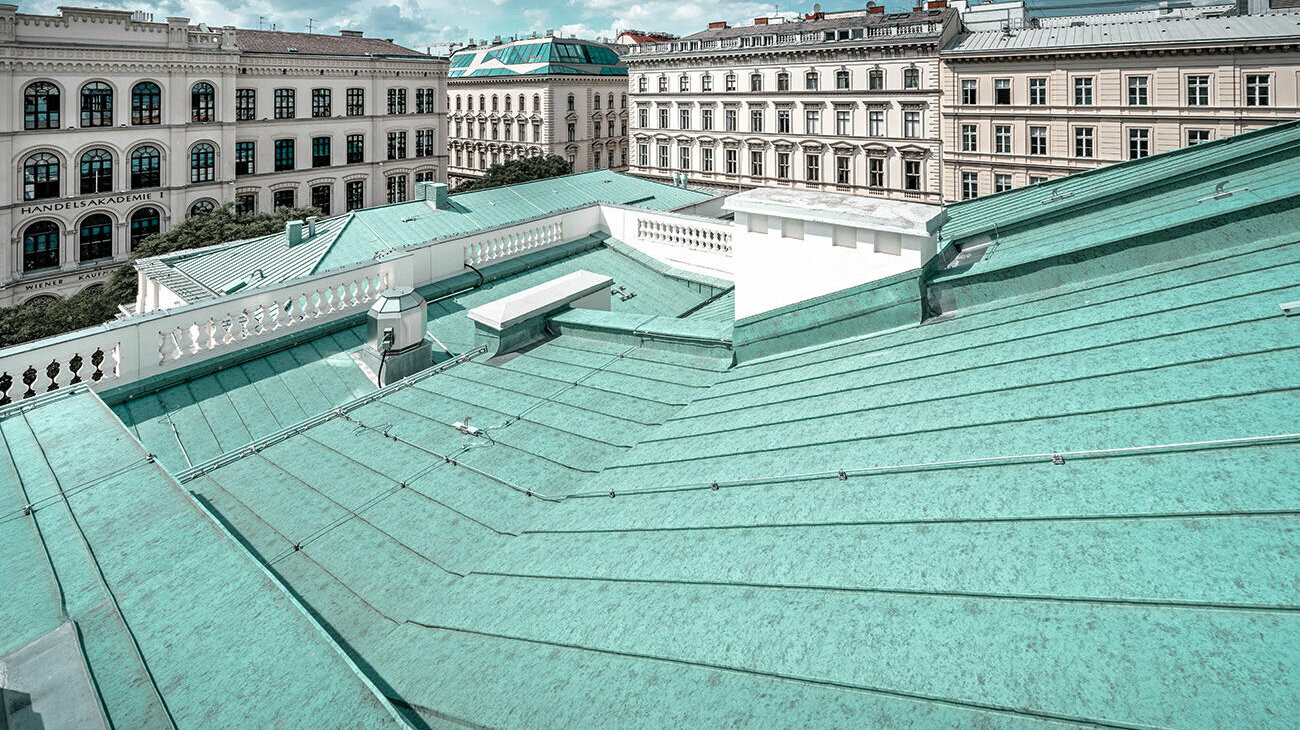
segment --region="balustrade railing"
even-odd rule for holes
[[[695,223],[664,218],[642,216],[636,219],[636,239],[643,242],[682,247],[730,256],[732,252],[732,233],[723,227],[702,222]]]
[[[479,240],[467,240],[464,245],[464,259],[467,264],[477,266],[494,262],[553,245],[562,242],[564,238],[563,220],[555,220],[519,230],[510,230]]]

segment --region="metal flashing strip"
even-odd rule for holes
[[[322,423],[344,415],[351,410],[366,404],[458,365],[486,352],[487,348],[484,344],[414,375],[351,400],[268,435],[257,439],[179,472],[173,476],[178,483],[184,483],[203,475],[213,469],[226,465]]]

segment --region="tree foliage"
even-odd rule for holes
[[[118,306],[136,301],[137,275],[135,267],[128,262],[112,272],[104,283],[84,290],[64,299],[0,308],[0,348],[101,324],[115,318],[119,313]],[[320,214],[315,208],[284,209],[256,215],[235,215],[232,205],[228,204],[210,212],[182,222],[165,233],[152,235],[145,239],[132,254],[131,260],[156,256],[269,234],[284,230],[287,221]]]
[[[456,192],[481,190],[564,175],[571,173],[568,161],[557,155],[522,158],[490,166],[481,178],[459,184],[456,188]]]

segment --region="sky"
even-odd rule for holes
[[[358,29],[371,37],[390,38],[410,48],[445,53],[449,43],[465,43],[470,39],[504,37],[554,30],[557,34],[588,38],[615,37],[620,30],[631,29],[661,31],[684,35],[704,29],[710,21],[725,20],[737,25],[779,12],[811,12],[814,1],[756,2],[749,0],[713,0],[703,3],[675,0],[409,0],[374,0],[365,3],[352,0],[79,0],[43,0],[31,4],[17,0],[23,13],[57,14],[58,5],[151,11],[158,22],[169,16],[182,16],[212,26],[233,25],[244,28],[270,28],[274,23],[277,30],[306,32],[310,21],[313,32],[336,34],[340,28]],[[1083,12],[1100,12],[1119,5],[1139,5],[1125,0],[1031,0],[1030,5],[1061,10],[1075,5]],[[821,0],[825,10],[839,10],[866,4],[857,0]],[[912,0],[885,0],[886,9],[891,12],[908,10]]]

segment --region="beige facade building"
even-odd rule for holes
[[[860,10],[812,14],[801,20],[761,18],[742,28],[714,22],[709,29],[671,42],[631,45],[625,54],[633,97],[631,171],[648,177],[667,178],[683,173],[696,182],[732,188],[771,186],[829,190],[938,203],[941,192],[940,83],[939,50],[958,30],[956,12],[942,7],[887,15],[879,5]]]
[[[407,198],[417,180],[446,180],[446,61],[349,30],[338,36],[205,27],[177,17],[158,24],[145,14],[65,7],[58,16],[18,14],[14,4],[0,7],[0,156],[9,171],[0,178],[0,229],[9,234],[0,252],[0,305],[19,304],[41,297],[69,295],[100,282],[145,236],[229,201],[244,212],[313,204],[328,214]]]
[[[602,169],[626,170],[628,119],[627,72],[614,50],[597,42],[547,36],[461,49],[451,56],[448,84],[448,108],[450,151],[449,177],[452,184],[481,177],[489,166],[519,158],[554,154],[565,158],[574,172]]]
[[[977,31],[957,36],[942,52],[944,110],[943,123],[945,199],[956,200],[1002,191],[1083,170],[1145,156],[1300,117],[1300,13],[1270,12],[1212,17],[1151,14],[1121,21],[1082,18],[1068,23],[1052,18],[1002,30]]]

